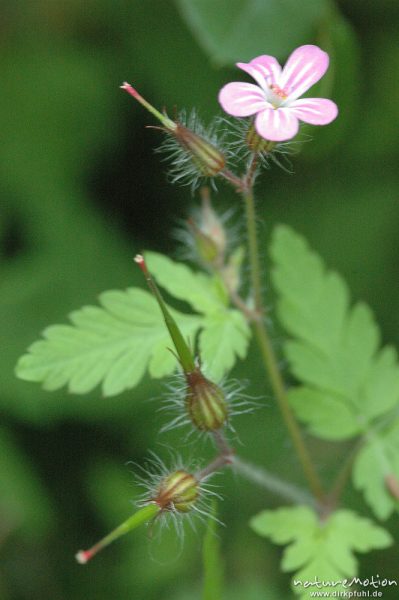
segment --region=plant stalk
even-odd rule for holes
[[[302,436],[301,431],[296,422],[289,405],[284,383],[278,365],[277,359],[262,316],[264,312],[262,289],[262,281],[260,265],[255,206],[252,181],[251,185],[242,194],[245,205],[251,282],[256,312],[262,317],[252,323],[261,353],[263,362],[269,377],[271,385],[283,418],[290,435],[298,457],[310,488],[321,505],[324,500],[324,494],[320,480]]]

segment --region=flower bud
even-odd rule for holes
[[[396,499],[399,499],[399,482],[395,475],[391,473],[385,476],[385,484],[391,496]]]
[[[228,289],[235,293],[238,292],[241,285],[241,273],[243,261],[245,257],[245,250],[243,246],[239,246],[230,256],[226,264],[223,268],[223,278],[227,285]]]
[[[81,550],[74,556],[79,564],[85,564],[98,553],[118,538],[143,524],[155,519],[160,511],[160,507],[155,504],[148,504],[141,508],[125,521],[113,530],[107,535],[87,550]]]
[[[203,137],[178,122],[173,133],[177,141],[189,154],[193,162],[202,175],[206,177],[211,177],[216,176],[219,172],[223,170],[226,164],[226,160],[222,152],[214,145]]]
[[[161,511],[171,511],[175,510],[179,512],[186,513],[190,511],[198,497],[200,492],[199,483],[195,477],[182,469],[179,469],[164,477],[161,481],[157,489],[156,494],[152,501],[158,505]]]
[[[214,431],[220,429],[225,423],[228,417],[228,407],[225,396],[221,388],[204,377],[200,370],[197,369],[190,373],[186,373],[187,389],[186,404],[191,421],[200,431]]]
[[[197,220],[191,219],[188,222],[188,226],[192,234],[198,256],[205,265],[220,266],[224,261],[224,256],[227,244],[225,229],[220,218],[214,210],[211,204],[208,187],[202,187],[200,191],[202,200],[200,212]]]
[[[187,223],[193,238],[197,255],[204,265],[213,265],[217,261],[219,254],[217,246],[212,238],[205,234],[201,228],[193,219],[189,219]]]
[[[216,176],[219,172],[223,170],[226,164],[226,159],[222,152],[210,141],[206,137],[212,138],[212,135],[207,136],[207,132],[203,130],[204,136],[197,133],[192,127],[187,127],[178,121],[172,121],[167,115],[160,112],[141,96],[135,88],[126,82],[121,87],[133,97],[161,122],[163,126],[162,128],[177,145],[183,150],[183,154],[188,158],[189,162],[193,163],[200,176],[209,177]],[[178,173],[180,167],[183,167],[183,173],[178,176],[176,180],[181,178],[184,173],[184,157],[182,161],[179,159],[175,169]],[[176,154],[175,149],[171,148],[171,153]]]
[[[263,137],[259,136],[253,124],[251,124],[247,132],[246,136],[245,141],[250,150],[255,154],[265,153],[267,154],[271,152],[276,144],[275,142],[267,140]]]

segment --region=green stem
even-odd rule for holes
[[[246,212],[246,218],[248,245],[250,265],[251,286],[253,291],[254,297],[255,308],[258,313],[262,314],[263,310],[262,287],[261,280],[262,282],[260,266],[256,219],[255,204],[252,189],[248,189],[243,195]]]
[[[160,511],[160,507],[155,504],[149,504],[140,509],[116,528],[89,549],[79,551],[76,556],[77,561],[81,564],[85,564],[96,554],[101,550],[123,535],[154,518]]]
[[[168,310],[161,294],[147,267],[143,255],[136,255],[135,262],[138,264],[144,275],[148,286],[156,299],[163,315],[164,321],[173,342],[183,370],[186,374],[194,372],[196,368],[195,362],[192,354],[178,326]]]
[[[287,500],[296,504],[304,504],[317,509],[318,507],[313,497],[306,491],[292,484],[281,479],[263,468],[253,464],[235,455],[232,461],[232,467],[235,472],[239,473],[242,477],[275,494]]]
[[[253,322],[253,327],[261,352],[264,365],[269,376],[271,385],[284,421],[289,432],[303,470],[311,490],[320,503],[323,503],[324,495],[320,480],[316,471],[300,430],[296,422],[289,405],[284,383],[278,365],[277,359],[262,316],[264,311],[262,292],[262,282],[259,255],[255,207],[252,187],[247,189],[243,194],[246,211],[247,231],[251,281],[254,297],[255,307],[261,318]]]

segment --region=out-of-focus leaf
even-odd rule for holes
[[[207,374],[218,381],[233,367],[238,357],[244,359],[247,353],[249,341],[251,334],[247,321],[239,311],[233,309],[216,312],[211,315],[205,316],[203,323],[204,328],[200,337],[200,355],[203,359]]]
[[[176,0],[181,13],[201,45],[214,61],[220,64],[227,64],[239,61],[248,61],[260,54],[270,54],[282,57],[286,56],[297,46],[308,41],[318,24],[326,14],[328,3],[324,0],[283,0],[216,0]]]
[[[399,403],[399,369],[396,353],[391,347],[378,351],[380,334],[371,312],[366,305],[360,303],[350,310],[347,286],[336,273],[327,271],[321,259],[310,250],[305,240],[286,226],[280,226],[275,229],[272,245],[272,253],[274,261],[273,280],[279,294],[279,316],[284,326],[293,339],[286,343],[286,353],[293,373],[305,386],[289,393],[290,401],[298,417],[309,425],[312,432],[326,439],[343,439],[365,431],[374,418],[386,413]]]
[[[322,160],[333,148],[347,137],[352,134],[352,125],[360,100],[361,69],[360,64],[360,47],[354,29],[348,21],[335,10],[327,18],[323,20],[319,28],[317,42],[330,55],[330,65],[326,74],[317,85],[310,89],[306,95],[330,98],[338,105],[339,114],[336,120],[327,127],[318,127],[304,126],[305,132],[313,138],[311,143],[302,145],[305,158],[310,157],[314,158],[318,161]]]
[[[398,495],[399,483],[399,420],[385,431],[379,432],[369,436],[368,440],[357,456],[353,470],[353,480],[355,487],[362,491],[366,501],[373,510],[376,516],[381,519],[387,519],[393,511],[399,509],[399,499]],[[389,478],[393,478],[396,483],[396,497],[389,489]]]
[[[363,94],[361,100],[362,119],[356,119],[351,137],[350,149],[355,157],[367,157],[375,161],[377,157],[386,156],[390,159],[397,153],[397,137],[395,125],[399,118],[399,105],[397,101],[399,93],[399,82],[397,77],[393,77],[392,73],[397,73],[399,68],[399,50],[397,42],[398,36],[397,31],[387,34],[385,31],[372,40],[372,45],[361,67],[364,73],[367,84],[367,94]]]
[[[364,553],[374,549],[381,549],[390,546],[393,541],[389,533],[369,520],[361,517],[349,510],[340,510],[334,513],[324,522],[319,521],[317,516],[309,507],[296,507],[292,508],[282,508],[274,511],[266,510],[251,519],[251,526],[259,535],[267,537],[277,544],[290,544],[283,553],[282,570],[286,572],[296,571],[292,581],[294,592],[304,598],[309,598],[309,590],[302,586],[307,581],[338,581],[356,576],[358,571],[358,563],[353,552]],[[344,590],[343,586],[322,587],[324,591]]]
[[[49,532],[50,527],[54,524],[54,515],[53,508],[43,487],[37,475],[30,464],[28,459],[17,446],[11,436],[5,428],[0,428],[0,518],[1,522],[0,534],[5,535],[15,530],[22,530],[23,534],[33,537],[41,536]]]

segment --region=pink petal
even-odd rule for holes
[[[224,111],[233,116],[240,117],[250,116],[270,105],[266,102],[264,92],[256,85],[248,83],[233,82],[224,86],[219,93],[219,101]]]
[[[252,76],[263,89],[267,89],[270,84],[276,83],[281,73],[281,67],[278,62],[274,57],[267,55],[262,55],[255,58],[248,63],[236,63],[237,66]]]
[[[299,119],[307,123],[314,125],[325,125],[333,121],[338,116],[338,109],[335,103],[328,99],[316,98],[305,98],[303,99],[295,100],[294,102],[290,103],[289,110]]]
[[[282,141],[290,139],[294,137],[298,131],[299,125],[298,119],[289,108],[268,108],[258,113],[255,120],[255,127],[259,135],[270,141]]]
[[[284,68],[278,85],[289,92],[289,99],[294,100],[303,94],[321,78],[325,73],[329,64],[329,55],[316,46],[312,45],[305,45],[296,49],[290,56]]]

